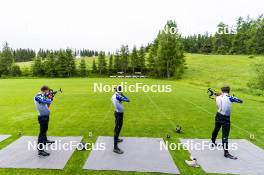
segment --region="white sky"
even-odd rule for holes
[[[233,26],[239,16],[246,17],[249,15],[254,18],[263,13],[264,13],[264,0],[92,0],[0,0],[0,44],[7,40],[12,48],[35,48],[33,49],[45,48],[56,49],[69,47],[72,48],[83,48],[110,51],[114,51],[123,44],[127,44],[131,47],[135,45],[139,46],[144,45],[152,41],[157,34],[158,30],[162,29],[168,19],[176,20],[181,34],[185,35],[206,32],[213,33],[217,30],[216,26],[221,21]]]

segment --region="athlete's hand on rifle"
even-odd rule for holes
[[[120,95],[125,99],[122,101],[130,102],[130,101],[121,91]]]
[[[52,100],[53,100],[53,99],[58,92],[62,93],[62,89],[61,88],[57,91],[53,91],[52,89],[49,89],[49,93],[47,95],[48,98]]]
[[[219,92],[217,92],[211,88],[208,88],[208,89],[207,93],[211,93],[209,94],[209,98],[214,99],[212,96],[219,96],[222,94]]]

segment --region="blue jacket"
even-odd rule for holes
[[[37,110],[38,110],[40,116],[49,116],[50,112],[50,110],[48,106],[50,103],[51,105],[52,100],[48,98],[43,93],[39,92],[34,98],[34,102]]]
[[[117,92],[115,92],[115,93],[112,97],[112,102],[114,106],[116,112],[122,112],[124,111],[123,107],[124,108],[122,103],[123,101],[127,102],[130,100],[126,97],[121,95]]]
[[[232,103],[243,103],[243,101],[233,96],[230,96],[226,93],[225,93],[221,94],[222,95],[216,97],[216,102],[218,110],[218,112],[225,116],[230,116],[231,114],[232,107]]]

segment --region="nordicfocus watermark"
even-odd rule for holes
[[[141,92],[148,93],[146,92],[163,93],[167,93],[172,92],[172,86],[170,85],[166,85],[154,84],[150,85],[142,83],[129,84],[126,82],[121,82],[121,84],[117,85],[112,85],[100,83],[94,83],[93,86],[93,91],[96,92],[115,92],[115,88],[118,86],[121,86],[122,88],[122,92]]]
[[[28,151],[32,150],[37,151],[35,150],[60,151],[65,151],[80,150],[89,150],[100,151],[104,151],[106,148],[105,143],[81,143],[77,141],[63,142],[61,140],[55,141],[55,143],[51,144],[46,144],[40,143],[39,145],[37,141],[29,141],[27,147]]]
[[[166,34],[176,34],[178,31],[176,27],[171,27],[168,25],[166,25],[163,30]]]
[[[229,26],[231,27],[227,26],[218,26],[217,29],[217,34],[224,35],[231,34],[229,35],[237,34],[237,30],[235,29],[238,27],[234,26]]]
[[[209,141],[195,142],[193,140],[189,140],[184,143],[170,143],[167,141],[165,142],[161,141],[160,144],[160,150],[170,150],[172,151],[177,150],[181,150],[181,149],[190,151],[191,150],[200,151],[205,150],[209,150],[213,151],[214,150],[218,150],[223,151],[223,149],[224,149],[222,144],[219,144],[215,145]],[[230,150],[234,151],[238,149],[238,144],[236,143],[230,143],[228,147],[228,150]]]

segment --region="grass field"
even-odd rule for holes
[[[52,106],[51,118],[49,130],[49,135],[63,136],[84,136],[84,140],[94,142],[97,136],[107,135],[112,137],[114,124],[113,109],[110,99],[113,93],[93,93],[93,83],[117,84],[123,81],[133,84],[140,82],[147,84],[168,84],[172,85],[172,93],[126,93],[131,100],[131,103],[125,104],[125,116],[124,127],[122,131],[122,136],[152,137],[160,137],[165,138],[167,134],[172,135],[168,142],[179,142],[179,138],[209,138],[214,124],[214,120],[215,106],[214,101],[209,99],[206,93],[207,88],[210,84],[213,88],[218,88],[222,85],[227,83],[236,89],[243,88],[247,88],[246,84],[254,75],[251,65],[259,59],[264,59],[264,57],[258,57],[251,59],[246,56],[229,56],[197,55],[187,54],[187,62],[188,68],[183,78],[179,80],[137,79],[84,78],[60,79],[4,79],[0,80],[0,91],[1,95],[0,102],[0,134],[12,134],[13,136],[0,144],[1,149],[19,137],[18,134],[21,130],[24,135],[37,135],[38,131],[37,114],[33,102],[33,98],[41,85],[46,84],[55,89],[60,87],[64,90],[63,94],[57,96]],[[249,139],[249,134],[255,134],[256,140],[251,142],[263,148],[264,148],[264,119],[263,115],[264,107],[264,98],[248,94],[237,90],[234,93],[246,102],[242,105],[235,104],[233,107],[231,138],[242,138]],[[38,170],[16,169],[0,169],[0,174],[6,175],[21,174],[48,174],[53,175],[61,174],[65,175],[74,174],[115,175],[113,174],[145,175],[154,174],[156,175],[160,173],[142,173],[110,171],[92,171],[82,170],[83,165],[89,154],[89,151],[75,151],[64,170]],[[171,151],[174,160],[183,175],[195,174],[200,175],[205,174],[202,169],[196,169],[190,168],[185,165],[184,160],[189,158],[188,151]],[[180,135],[174,134],[174,128],[178,123],[184,128],[184,133]],[[93,133],[92,139],[87,136],[89,132]]]

